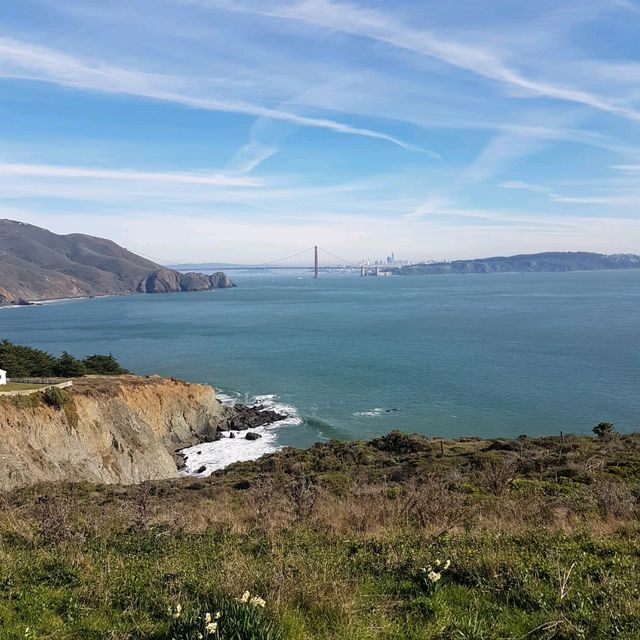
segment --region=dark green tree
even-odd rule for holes
[[[58,360],[55,372],[58,377],[79,377],[85,375],[86,371],[84,363],[70,355],[68,352],[64,351],[62,355]]]
[[[55,374],[55,370],[57,363],[57,359],[49,353],[37,349],[15,344],[5,339],[0,342],[0,368],[6,370],[10,378],[31,377],[49,377]]]
[[[119,375],[129,373],[128,371],[121,366],[112,354],[104,355],[95,354],[85,358],[83,361],[87,374],[102,375]]]

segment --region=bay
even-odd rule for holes
[[[326,274],[314,281],[306,271],[230,273],[239,285],[236,289],[161,295],[139,295],[63,301],[40,306],[0,309],[0,337],[57,353],[67,350],[78,357],[97,352],[114,353],[126,368],[141,374],[158,374],[213,384],[230,398],[251,401],[257,396],[272,406],[286,407],[293,418],[270,435],[269,446],[307,446],[323,438],[368,438],[394,429],[450,437],[539,435],[566,432],[588,433],[599,420],[613,421],[620,431],[640,430],[640,271],[622,271],[361,278],[353,274]]]

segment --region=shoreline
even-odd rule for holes
[[[237,462],[244,462],[256,460],[267,454],[275,453],[284,447],[278,444],[278,430],[284,427],[301,425],[303,420],[295,407],[278,402],[278,396],[274,394],[249,396],[243,398],[240,394],[230,395],[214,387],[218,401],[225,406],[230,407],[242,406],[257,413],[274,413],[283,417],[270,422],[254,427],[218,431],[218,437],[212,441],[199,443],[176,452],[185,462],[178,470],[179,477],[206,477]],[[248,432],[256,435],[255,439],[247,439]]]

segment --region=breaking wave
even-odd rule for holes
[[[236,462],[254,460],[266,454],[277,451],[281,448],[277,441],[277,430],[287,426],[297,426],[303,423],[297,409],[280,401],[276,394],[249,396],[216,391],[217,398],[225,405],[232,405],[239,403],[250,405],[262,405],[265,410],[275,411],[286,416],[284,419],[266,426],[251,429],[250,431],[261,436],[258,440],[246,440],[247,430],[223,432],[220,440],[209,443],[204,443],[182,450],[182,454],[186,457],[185,466],[181,473],[187,475],[206,477],[216,471]]]

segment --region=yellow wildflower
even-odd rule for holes
[[[207,612],[205,616],[205,623],[207,624],[211,622],[212,621],[212,617],[210,613]]]
[[[221,612],[218,611],[215,615],[215,619],[218,620],[221,618]]]
[[[252,605],[256,607],[260,607],[264,608],[266,604],[266,601],[258,596],[254,596],[250,601]]]

